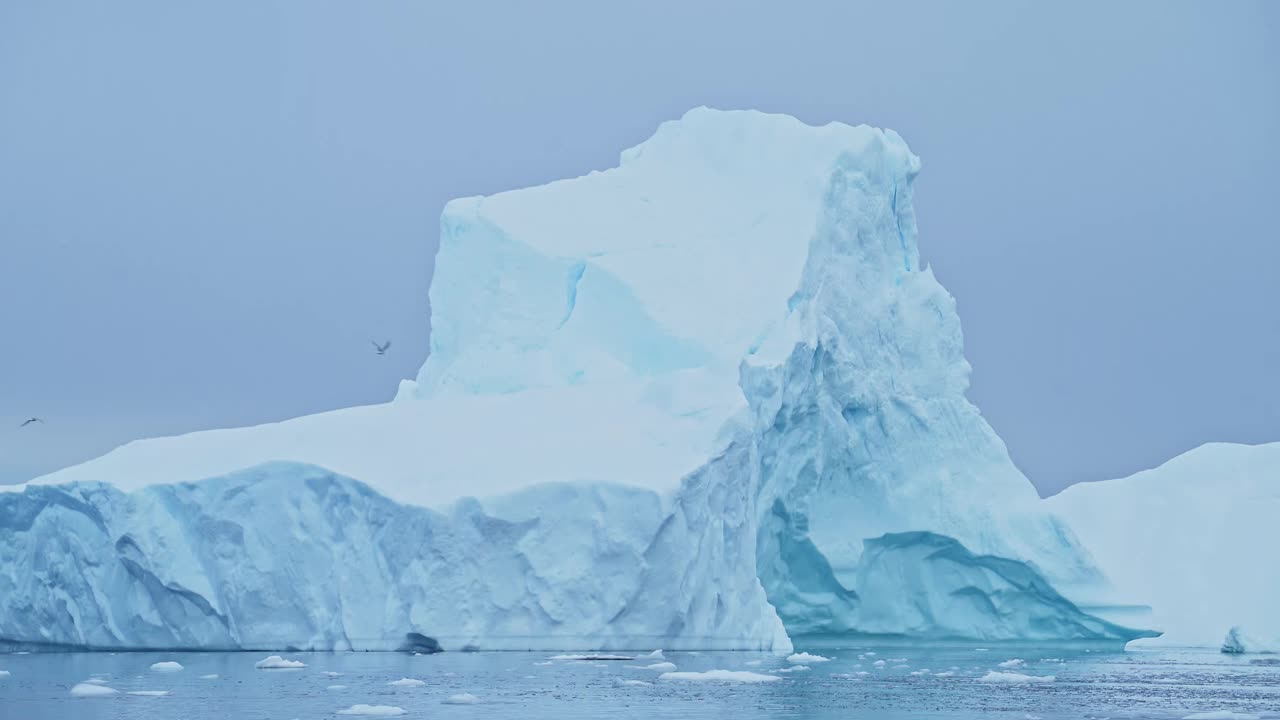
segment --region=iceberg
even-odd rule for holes
[[[785,115],[698,108],[621,154],[619,167],[533,188],[451,201],[443,212],[431,297],[431,352],[415,379],[403,381],[392,402],[311,415],[279,423],[134,442],[0,496],[0,643],[86,648],[396,649],[415,637],[447,649],[641,650],[744,649],[789,654],[797,641],[813,648],[854,637],[936,641],[1032,641],[1115,644],[1152,634],[1095,618],[1068,597],[1106,581],[1067,525],[1048,510],[966,394],[969,373],[954,301],[920,260],[912,195],[920,162],[894,131],[835,123],[813,128]]]
[[[1230,629],[1222,642],[1221,652],[1225,654],[1245,654],[1262,653],[1271,654],[1280,653],[1280,641],[1273,638],[1266,638],[1257,636],[1240,627],[1236,626]]]
[[[1280,619],[1273,599],[1280,596],[1280,573],[1264,557],[1265,549],[1274,546],[1274,520],[1280,516],[1280,442],[1252,446],[1214,442],[1189,451],[1155,468],[1121,479],[1073,485],[1045,501],[1049,509],[1067,521],[1106,576],[1117,597],[1142,598],[1151,608],[1142,622],[1163,630],[1163,635],[1142,644],[1235,648],[1235,652],[1280,651]],[[1099,613],[1117,620],[1132,613],[1111,613],[1100,607]]]

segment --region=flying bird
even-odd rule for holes
[[[384,355],[391,345],[392,344],[390,340],[388,340],[381,344],[375,341],[371,340],[371,342],[375,348],[376,354],[380,355]]]
[[[35,417],[31,417],[22,423],[19,427],[24,427],[30,424],[35,423],[39,423],[43,424],[44,422],[41,418]]]

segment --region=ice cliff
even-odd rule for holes
[[[742,648],[787,650],[794,639],[1005,640],[1117,644],[1147,634],[1098,619],[1074,602],[1075,591],[1104,583],[1088,553],[1045,507],[965,393],[969,372],[953,300],[919,259],[912,187],[920,162],[894,132],[835,124],[811,128],[788,116],[696,109],[622,155],[619,167],[539,187],[452,202],[445,208],[432,286],[432,348],[416,380],[404,382],[394,402],[303,417],[277,424],[137,442],[0,496],[0,643],[85,647],[394,648],[410,633],[425,634],[452,648]]]

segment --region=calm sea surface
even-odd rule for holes
[[[661,679],[662,670],[642,667],[661,661],[656,658],[601,662],[551,659],[552,653],[446,653],[424,657],[387,653],[287,653],[307,666],[296,670],[255,670],[265,653],[0,654],[0,717],[4,720],[152,719],[185,720],[346,718],[337,712],[359,705],[399,708],[410,718],[787,718],[957,718],[1000,717],[1021,720],[1068,718],[1182,718],[1195,713],[1227,713],[1280,718],[1280,663],[1265,656],[1235,657],[1201,650],[1094,653],[1017,648],[912,650],[897,647],[818,651],[833,660],[807,663],[805,671],[780,658],[751,653],[666,653],[665,659],[684,673],[721,669],[779,676],[776,682],[748,683]],[[118,692],[89,697],[74,696],[72,688],[86,682]],[[990,671],[1054,679],[1028,682],[1015,677],[987,676]],[[180,672],[152,671],[152,663],[179,662]],[[473,704],[450,704],[449,699],[466,693]],[[404,678],[423,682],[388,685]],[[131,695],[140,691],[166,695]]]

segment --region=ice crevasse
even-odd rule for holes
[[[919,161],[893,131],[834,124],[812,128],[789,116],[699,108],[661,126],[650,139],[622,153],[619,167],[534,188],[452,201],[445,209],[431,292],[431,352],[416,379],[403,382],[393,402],[302,417],[280,423],[135,442],[0,495],[0,643],[29,646],[392,649],[416,632],[455,648],[768,649],[860,637],[913,641],[1014,640],[1119,644],[1151,633],[1103,621],[1074,600],[1075,589],[1101,586],[1105,580],[1067,526],[1050,513],[966,395],[969,372],[953,300],[920,261],[912,196]]]

